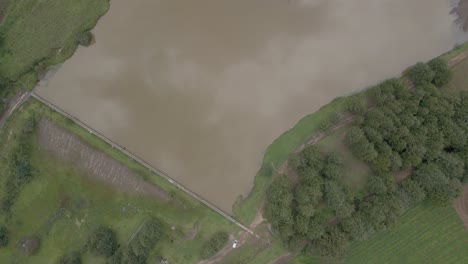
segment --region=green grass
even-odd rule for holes
[[[165,235],[162,241],[157,244],[152,254],[160,253],[172,263],[193,263],[200,259],[201,244],[214,232],[222,230],[229,232],[238,232],[238,228],[205,206],[193,200],[169,184],[160,185],[174,196],[174,202],[166,203],[147,197],[117,191],[105,185],[89,179],[84,171],[49,155],[39,148],[36,134],[30,139],[33,151],[31,157],[32,163],[37,171],[33,180],[22,189],[12,209],[13,217],[9,220],[0,220],[0,224],[6,224],[10,231],[11,236],[10,243],[6,249],[0,250],[0,263],[52,263],[65,252],[81,249],[90,230],[100,224],[110,226],[116,230],[120,243],[124,245],[131,235],[147,217],[154,216],[165,222]],[[31,100],[10,118],[0,135],[1,154],[5,156],[16,142],[15,134],[29,116],[46,117],[71,131],[75,132],[92,145],[119,159],[123,164],[129,164],[130,169],[151,181],[159,184],[165,181],[126,158],[119,152],[38,102]],[[34,235],[41,236],[41,249],[37,255],[27,258],[15,248],[15,244],[21,237]],[[195,239],[189,242],[183,238],[184,233],[191,229],[195,221],[200,221],[199,231]],[[84,254],[84,263],[105,263],[103,259]],[[0,162],[0,175],[4,175],[5,168],[3,158]],[[0,182],[3,188],[4,177],[0,177]],[[173,225],[177,228],[174,232],[169,228]]]
[[[105,13],[109,7],[109,0],[16,0],[9,3],[1,29],[4,34],[5,42],[4,48],[8,52],[3,55],[0,61],[0,72],[2,76],[12,80],[17,80],[23,75],[30,71],[41,61],[45,66],[62,62],[73,54],[77,46],[79,36],[85,31],[91,29],[95,26],[97,19]]]
[[[347,188],[349,190],[355,194],[363,190],[366,184],[367,180],[371,173],[369,166],[364,162],[355,157],[349,149],[344,143],[344,138],[350,126],[346,126],[339,129],[317,143],[316,146],[322,151],[326,153],[330,153],[332,152],[337,153],[343,158],[344,164],[344,174],[341,179],[341,181]]]
[[[449,92],[455,92],[463,90],[467,91],[468,89],[468,60],[466,59],[465,59],[454,67],[452,70],[453,72],[453,76],[450,82],[445,86],[442,89]]]
[[[395,228],[386,232],[382,233],[367,241],[352,243],[346,258],[346,263],[459,263],[466,263],[468,260],[468,235],[459,217],[452,207],[438,208],[423,205],[412,209],[404,214]]]
[[[453,49],[440,56],[440,58],[445,59],[443,60],[448,61],[453,58],[465,51],[468,50],[468,42],[466,42],[462,44],[457,46]]]

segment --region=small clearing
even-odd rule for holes
[[[91,177],[123,191],[130,192],[134,192],[152,196],[165,201],[169,201],[170,197],[167,193],[158,187],[146,181],[131,171],[125,166],[103,153],[91,147],[75,135],[58,126],[44,117],[39,124],[39,143],[41,147],[59,158],[72,163],[78,167],[84,169],[88,174]]]
[[[468,185],[465,185],[464,190],[462,195],[454,201],[454,207],[457,213],[463,222],[466,230],[467,228],[468,230]]]

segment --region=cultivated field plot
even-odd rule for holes
[[[410,210],[403,216],[398,225],[392,230],[382,233],[367,241],[353,243],[350,248],[346,263],[454,263],[467,263],[468,259],[468,234],[465,230],[462,222],[452,207],[436,208],[423,205]]]
[[[126,167],[110,157],[103,153],[94,149],[82,141],[75,135],[56,125],[48,119],[43,118],[39,123],[39,143],[41,147],[60,158],[69,162],[76,164],[76,166],[84,168],[90,175],[95,176],[96,179],[122,190],[132,191],[137,193],[150,195],[165,201],[169,201],[169,195],[164,191],[158,187],[146,181],[132,172]]]

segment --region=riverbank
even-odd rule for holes
[[[307,142],[311,139],[322,133],[322,124],[328,122],[337,113],[343,113],[346,109],[346,105],[356,97],[356,96],[366,100],[372,91],[372,87],[368,89],[351,96],[338,98],[318,111],[301,119],[293,128],[282,135],[269,146],[265,155],[262,169],[257,174],[255,180],[255,185],[249,197],[242,201],[239,201],[234,208],[235,216],[242,221],[250,222],[259,209],[269,185],[274,177],[271,175],[278,175],[278,171],[285,170],[284,164],[291,153],[303,146]],[[455,75],[453,81],[447,85],[452,86],[455,81],[458,85],[465,75],[463,70],[460,71],[456,66],[464,67],[466,60],[458,60],[468,51],[468,43],[466,43],[442,55],[441,58],[448,62],[454,69]],[[327,143],[327,149],[331,145],[341,144],[340,142],[342,137],[336,135],[342,132],[337,130],[333,133],[328,134],[329,138],[336,138],[330,140],[326,137],[321,137],[321,141],[332,141]],[[406,81],[407,77],[403,74],[402,80]],[[277,256],[281,255],[281,251],[276,251]],[[323,144],[319,141],[313,143]],[[346,129],[346,126],[341,128]]]

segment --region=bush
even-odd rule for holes
[[[37,253],[40,247],[40,239],[37,237],[24,237],[26,238],[22,238],[17,244],[17,248],[21,250],[26,256],[31,256]]]
[[[78,41],[80,45],[87,47],[91,45],[93,40],[93,36],[91,32],[89,31],[85,31],[78,37]]]
[[[367,109],[366,106],[365,101],[358,97],[354,96],[355,97],[349,98],[349,100],[346,106],[346,110],[354,114],[361,114],[365,113]]]
[[[349,244],[347,236],[344,232],[337,227],[331,227],[329,231],[322,237],[315,241],[313,247],[318,255],[323,257],[329,260],[333,260],[336,262],[341,259],[345,252]]]
[[[0,226],[0,247],[5,247],[8,243],[8,231],[6,227],[2,226]]]
[[[333,152],[326,157],[324,167],[322,171],[323,175],[326,179],[333,180],[337,180],[342,176],[343,170],[343,164],[344,162],[342,158],[337,154]]]
[[[214,255],[225,246],[229,238],[228,234],[225,232],[218,232],[214,234],[213,234],[209,240],[205,242],[205,243],[202,248],[202,252],[201,254],[204,259],[206,259]]]
[[[409,71],[409,75],[411,79],[416,86],[424,84],[430,83],[434,80],[435,74],[433,70],[426,64],[421,62],[420,62],[415,65],[411,67]]]
[[[452,76],[452,74],[446,62],[439,58],[438,58],[431,60],[428,64],[428,65],[432,70],[434,73],[434,77],[432,81],[433,84],[438,87],[442,87],[443,86],[449,82]]]
[[[58,264],[80,264],[82,263],[81,256],[80,252],[76,251],[75,251],[61,257],[57,263]]]
[[[149,254],[151,250],[157,242],[161,238],[162,234],[162,225],[160,221],[156,219],[152,218],[152,219],[147,220],[138,233],[130,243],[124,252],[123,257],[122,263],[146,263]]]
[[[87,245],[89,251],[95,255],[109,257],[113,255],[118,248],[118,244],[116,236],[113,230],[107,227],[101,226],[97,228],[89,235]]]

